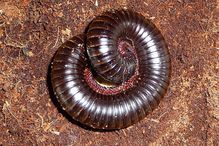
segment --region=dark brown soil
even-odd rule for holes
[[[0,145],[94,145],[194,145],[219,145],[219,35],[219,27],[218,14],[219,7],[216,0],[173,0],[101,0],[56,0],[0,0]],[[122,130],[110,132],[100,132],[89,130],[69,121],[60,111],[55,102],[50,91],[50,85],[47,76],[49,65],[53,56],[59,45],[74,35],[83,32],[85,27],[94,17],[102,12],[114,8],[129,8],[142,14],[153,21],[162,32],[168,44],[172,60],[172,77],[169,90],[158,108],[139,123],[129,128]]]

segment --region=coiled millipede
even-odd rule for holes
[[[51,78],[53,90],[64,110],[74,119],[87,126],[97,129],[118,129],[125,128],[141,120],[151,111],[157,106],[167,90],[170,78],[170,71],[171,69],[169,53],[166,44],[162,35],[153,23],[146,19],[141,14],[128,10],[113,10],[104,13],[93,20],[89,25],[85,34],[75,36],[61,45],[55,55],[52,63]]]

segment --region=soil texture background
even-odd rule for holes
[[[64,0],[0,0],[0,145],[95,145],[204,145],[219,145],[219,19],[219,1],[213,0]],[[51,86],[47,77],[51,60],[58,47],[69,38],[84,31],[84,29],[94,17],[107,10],[120,8],[131,9],[140,13],[153,22],[161,31],[168,45],[171,56],[172,64],[171,82],[167,93],[161,102],[158,108],[151,113],[142,121],[126,129],[109,132],[103,132],[93,131],[82,127],[78,124],[69,120],[62,112],[54,100],[50,90]]]

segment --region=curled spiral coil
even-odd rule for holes
[[[98,129],[119,129],[127,127],[141,120],[151,111],[157,106],[167,90],[170,78],[170,69],[171,69],[169,53],[166,44],[162,35],[155,25],[138,13],[128,10],[113,10],[96,17],[89,25],[85,34],[75,36],[60,46],[54,57],[52,64],[51,78],[53,89],[61,105],[68,113],[74,119],[90,127]]]

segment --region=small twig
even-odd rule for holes
[[[122,129],[123,134],[126,136],[127,136],[127,135],[124,129]]]
[[[167,111],[163,113],[158,117],[158,121],[159,120],[167,113]]]
[[[5,109],[11,114],[14,119],[17,119],[15,120],[19,123],[19,121],[17,117],[11,112],[9,106],[10,108],[10,103],[9,105],[8,101],[5,101],[5,104],[3,105],[3,109]],[[19,125],[20,125],[21,124],[19,124]]]
[[[33,132],[34,131],[37,129],[39,129],[39,127],[35,128],[36,129],[31,128],[27,128],[22,126],[21,121],[11,112],[10,107],[10,103],[9,105],[8,101],[5,101],[5,103],[3,107],[3,111],[5,108],[9,113],[17,122],[18,126],[22,128],[23,129]],[[6,120],[6,116],[4,112],[5,118],[5,124],[7,121]]]
[[[37,114],[40,118],[41,119],[41,123],[40,127],[42,128],[44,124],[44,120],[42,116],[38,113]]]
[[[56,47],[59,40],[59,31],[60,27],[58,27],[56,39],[55,43],[52,48],[52,49]]]
[[[18,48],[22,48],[20,49],[27,47],[27,45],[25,44],[23,44],[19,42],[14,40],[13,42],[13,39],[10,38],[7,33],[6,28],[5,29],[5,34],[6,38],[4,40],[5,45],[14,47]]]

